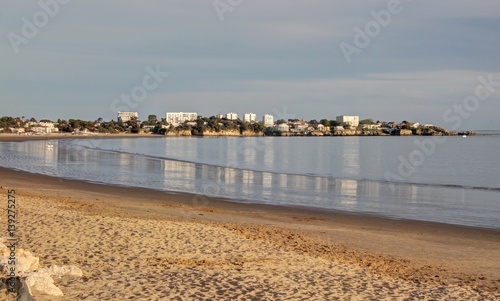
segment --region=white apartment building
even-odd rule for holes
[[[343,116],[338,116],[336,117],[336,121],[343,124],[349,125],[352,127],[357,127],[359,124],[359,116],[349,116],[341,115]]]
[[[244,116],[244,122],[248,122],[251,123],[256,121],[256,114],[252,113],[245,113]]]
[[[178,126],[178,125],[183,123],[186,121],[192,121],[196,120],[198,116],[197,113],[175,112],[167,112],[166,115],[166,122],[174,126]]]
[[[238,119],[238,115],[235,113],[231,112],[226,114],[226,119],[231,120],[236,120]]]
[[[138,119],[138,113],[136,112],[120,112],[119,110],[118,115],[118,122],[127,122],[131,120],[134,117]]]
[[[273,115],[267,114],[266,113],[263,117],[263,122],[264,126],[269,127],[273,126],[274,124],[274,119]]]

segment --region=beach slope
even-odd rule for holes
[[[19,246],[40,257],[40,266],[72,264],[81,268],[84,276],[55,278],[55,283],[65,294],[61,297],[48,296],[34,290],[36,300],[444,300],[492,300],[500,298],[500,231],[409,221],[399,221],[374,217],[235,203],[226,200],[186,194],[174,194],[151,190],[101,185],[32,174],[0,168],[0,205],[7,207],[7,189],[15,189],[18,206]],[[0,218],[2,223],[7,219],[6,214]]]

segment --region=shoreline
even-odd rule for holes
[[[248,205],[262,205],[280,208],[302,210],[316,212],[321,212],[346,215],[353,215],[393,220],[410,221],[435,224],[438,225],[446,225],[489,230],[500,231],[500,227],[496,225],[490,225],[450,223],[443,221],[424,219],[411,219],[380,213],[358,212],[337,210],[304,205],[276,204],[267,204],[263,203],[258,200],[241,199],[219,196],[210,196],[211,199],[223,200],[227,202]],[[131,138],[135,139],[142,138],[169,138],[166,136],[161,135],[139,134],[114,134],[98,136],[83,136],[51,134],[42,136],[24,136],[12,135],[1,137],[6,134],[0,134],[0,142],[17,141],[49,140],[55,137],[55,140],[64,139],[114,139]],[[173,191],[158,189],[151,187],[138,187],[100,182],[93,182],[89,180],[65,178],[61,178],[65,180],[86,182],[100,185],[117,187],[145,189],[177,195],[183,195],[196,196],[196,193],[192,193],[180,191]],[[494,191],[498,191],[500,188],[478,187],[467,186],[467,188]],[[433,184],[421,183],[411,183],[402,183],[407,184],[426,187]],[[239,137],[189,137],[187,138],[237,138]],[[448,185],[438,185],[442,187],[461,188],[463,186]],[[358,181],[365,181],[381,183],[385,183],[385,181],[375,180],[355,180]],[[192,163],[194,162],[175,159],[168,159],[174,161]],[[28,171],[25,173],[36,175],[41,175],[43,174],[32,173]],[[5,168],[15,170],[14,168],[0,166],[0,168]],[[49,175],[42,175],[44,176],[53,177]]]
[[[436,221],[401,218],[374,213],[349,211],[345,211],[334,209],[328,209],[303,205],[273,204],[267,204],[256,201],[218,196],[210,196],[180,191],[164,190],[145,187],[139,187],[124,185],[99,182],[93,182],[88,180],[67,178],[47,175],[25,171],[7,167],[0,166],[0,176],[3,171],[13,171],[25,174],[27,177],[34,176],[46,177],[56,179],[59,181],[69,181],[82,184],[84,183],[107,187],[113,187],[119,189],[137,189],[165,194],[173,196],[181,196],[184,198],[198,199],[198,202],[214,201],[233,205],[252,206],[260,206],[272,208],[278,211],[281,209],[291,211],[310,212],[314,214],[325,214],[353,216],[360,218],[371,218],[385,220],[434,225],[438,227],[444,226],[457,227],[467,229],[474,229],[498,232],[500,233],[500,227],[492,227],[474,225],[456,224]],[[427,184],[411,184],[416,185],[427,186]]]
[[[265,204],[251,201],[211,196],[185,192],[162,190],[149,188],[94,182],[78,179],[65,178],[29,172],[0,166],[0,179],[6,175],[11,179],[22,181],[22,178],[28,179],[48,185],[58,185],[64,183],[72,188],[67,190],[80,189],[82,187],[89,190],[109,193],[111,191],[115,193],[119,191],[130,191],[135,193],[140,192],[146,195],[172,197],[175,202],[179,202],[185,205],[189,200],[199,207],[207,207],[206,203],[215,203],[211,205],[222,208],[236,208],[243,211],[246,207],[253,208],[257,208],[270,211],[276,214],[280,214],[284,211],[290,213],[319,215],[339,219],[351,217],[355,219],[363,219],[366,221],[385,222],[390,224],[391,222],[404,224],[408,226],[423,225],[430,227],[454,228],[458,231],[462,231],[473,230],[491,232],[500,234],[500,229],[495,228],[454,224],[439,222],[412,219],[394,218],[375,214],[337,210],[331,210],[312,207],[287,205]]]
[[[437,136],[415,135],[336,135],[329,135],[317,136],[313,135],[309,136],[299,135],[270,136],[262,135],[232,135],[210,136],[188,135],[190,136],[180,135],[162,135],[149,133],[133,134],[120,133],[116,134],[101,134],[103,133],[88,135],[58,134],[27,135],[12,134],[0,133],[0,142],[24,141],[37,140],[66,139],[107,139],[130,138],[244,138],[267,137],[285,137],[289,138],[306,137],[338,137],[342,138],[357,137],[419,137],[423,138],[428,137],[435,137]],[[500,135],[500,133],[495,133],[491,134],[487,133],[477,133],[469,137],[482,136],[493,136]],[[446,135],[437,137],[454,137],[461,138],[461,135]]]
[[[102,216],[108,218],[121,218],[193,224],[230,230],[248,239],[270,243],[295,250],[318,258],[343,264],[352,264],[377,275],[418,283],[437,285],[468,287],[487,292],[500,293],[500,231],[489,229],[406,220],[396,220],[379,217],[336,212],[329,212],[268,205],[235,203],[228,200],[183,193],[171,193],[148,189],[105,185],[65,179],[0,168],[0,183],[4,195],[7,188],[16,190],[22,208],[23,200],[40,199],[59,205],[62,211],[75,211],[81,214]]]
[[[433,223],[437,225],[449,225],[491,230],[500,231],[500,226],[492,223],[482,223],[478,222],[460,223],[460,220],[450,220],[455,223],[448,222],[444,219],[420,218],[422,217],[414,215],[410,217],[402,215],[387,214],[391,212],[365,212],[345,211],[329,208],[324,208],[309,206],[306,204],[299,205],[285,204],[281,204],[271,205],[279,208],[303,210],[318,212],[326,212],[342,214],[348,214],[394,220],[405,220],[419,222],[424,222]],[[400,184],[424,187],[436,185],[435,186],[450,188],[462,188],[492,191],[499,191],[500,188],[450,185],[438,184],[418,183],[407,182]],[[237,199],[237,195],[234,198],[221,196],[217,197],[210,197],[214,199],[224,200],[233,203],[238,203],[252,205],[264,205],[267,203],[257,199]],[[167,136],[149,135],[141,135],[129,134],[116,136],[114,135],[104,135],[94,139],[120,139],[129,137],[133,139],[144,138],[162,138]],[[135,187],[124,185],[107,183],[82,179],[63,178],[63,179],[76,180],[102,185],[121,187]],[[136,187],[139,188],[149,189],[172,194],[185,194],[194,196],[197,193],[192,193],[180,191],[172,191],[161,189],[156,189],[153,187]],[[25,136],[15,137],[19,142],[24,141],[46,139],[50,139],[51,135],[45,136],[33,136],[35,137]],[[84,136],[59,136],[60,139],[69,139],[70,142],[72,138],[80,139],[92,139],[92,137]],[[386,183],[385,181],[379,180],[365,180],[351,179],[347,178],[346,180],[352,180],[365,182]],[[178,162],[196,163],[197,162],[187,161],[180,159],[166,159]],[[0,134],[0,143],[4,141]],[[259,170],[249,170],[253,171],[259,172]],[[288,175],[298,175],[292,173]],[[216,137],[207,137],[211,139]],[[223,137],[226,138],[234,138],[232,137]],[[204,138],[202,137],[194,137],[197,138]]]

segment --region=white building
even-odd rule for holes
[[[244,122],[248,122],[251,123],[256,121],[256,114],[252,113],[245,113],[244,116]]]
[[[286,132],[290,131],[290,126],[285,123],[281,124],[279,124],[273,127],[273,130],[276,131],[282,132]]]
[[[119,110],[118,115],[118,122],[126,122],[130,121],[134,117],[138,119],[138,113],[136,112],[120,112]]]
[[[303,132],[307,131],[308,127],[309,127],[307,123],[294,123],[292,128],[291,131],[296,132]]]
[[[269,127],[273,126],[274,124],[274,119],[273,115],[267,114],[266,113],[263,117],[263,122],[264,126]]]
[[[235,113],[231,112],[226,114],[226,119],[231,120],[236,120],[238,119],[238,115]]]
[[[343,116],[338,116],[336,117],[336,121],[342,124],[349,125],[352,127],[357,127],[359,124],[359,116],[349,116],[341,115]]]
[[[42,127],[54,128],[55,126],[55,124],[53,122],[49,121],[40,121],[38,125]]]
[[[25,129],[26,128],[10,128],[11,132],[14,134],[22,134],[26,132]],[[0,129],[0,132],[4,130],[2,129]]]
[[[178,125],[183,123],[186,121],[192,121],[196,120],[198,116],[197,113],[175,112],[167,112],[166,115],[166,122],[174,126],[178,126]]]
[[[37,127],[32,127],[30,128],[32,132],[39,134],[48,134],[52,133],[51,128],[50,128],[46,126],[35,126]]]
[[[44,134],[57,133],[59,132],[57,125],[59,125],[48,120],[46,121],[40,121],[39,123],[35,123],[31,122],[29,126],[29,129],[33,132],[40,134]]]
[[[364,129],[375,130],[380,128],[380,124],[363,124],[362,128]]]

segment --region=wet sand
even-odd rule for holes
[[[177,194],[145,189],[100,185],[33,174],[0,168],[0,203],[7,207],[7,189],[15,189],[18,202],[18,222],[20,246],[39,256],[41,266],[71,264],[81,267],[83,278],[55,278],[55,284],[65,293],[63,297],[48,296],[35,292],[36,300],[415,300],[481,300],[500,299],[500,231],[421,222],[393,220],[368,216],[259,205],[240,204],[222,199],[186,194]],[[0,216],[0,222],[7,220]]]

